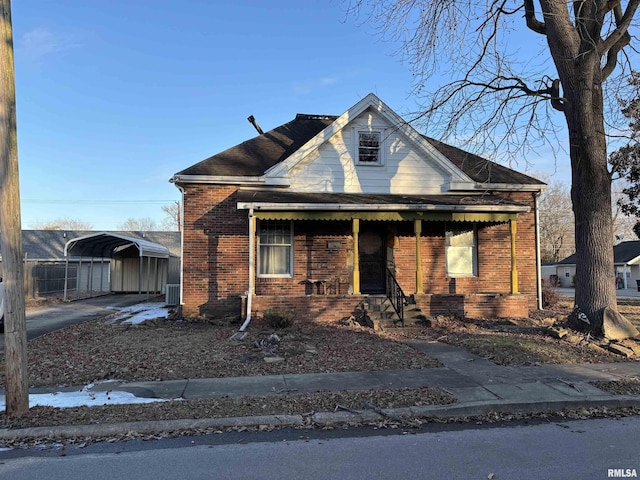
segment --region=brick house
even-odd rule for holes
[[[337,319],[349,314],[371,296],[393,297],[396,305],[412,300],[427,314],[447,313],[470,317],[526,316],[529,310],[538,308],[540,298],[536,198],[545,185],[538,180],[422,135],[371,93],[340,116],[298,115],[291,121],[264,134],[256,125],[260,135],[176,173],[171,180],[183,193],[182,309],[184,315],[243,315],[248,319],[268,310],[294,310],[299,317]]]

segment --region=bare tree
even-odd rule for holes
[[[29,407],[27,364],[27,346],[25,304],[23,282],[22,245],[17,147],[15,84],[13,53],[13,43],[10,0],[0,0],[0,224],[2,231],[0,238],[0,249],[3,259],[3,280],[5,292],[5,329],[6,411],[8,416],[19,416],[27,412]]]
[[[167,216],[164,222],[163,221],[163,226],[169,230],[176,231],[174,230],[181,231],[181,201],[177,201],[172,204],[162,206],[162,210],[164,211]]]
[[[32,229],[45,230],[92,230],[93,226],[91,223],[76,219],[66,217],[62,217],[54,220],[41,222],[35,222],[30,225]]]
[[[635,215],[629,213],[625,213],[622,206],[628,199],[627,195],[624,193],[626,184],[620,180],[612,187],[612,215],[614,242],[615,244],[625,241],[636,240],[637,236],[633,228],[638,224],[639,220]]]
[[[119,229],[126,231],[154,231],[158,230],[157,224],[152,218],[148,217],[142,218],[128,218],[126,221],[119,225]]]
[[[631,77],[628,82],[630,91],[627,97],[621,96],[618,100],[621,107],[621,112],[628,123],[626,132],[627,136],[626,143],[610,155],[609,160],[611,168],[618,173],[617,186],[613,192],[613,202],[615,206],[614,217],[614,225],[617,219],[624,223],[625,228],[624,232],[615,231],[616,237],[635,238],[634,231],[640,232],[640,118],[640,72],[633,71]]]
[[[541,256],[542,262],[557,262],[575,252],[574,227],[570,187],[562,182],[556,182],[550,184],[542,194],[539,201],[540,233]]]
[[[608,170],[605,127],[605,87],[621,74],[628,73],[628,64],[619,62],[632,39],[630,31],[640,0],[576,0],[489,0],[485,2],[454,2],[443,0],[351,0],[350,9],[355,15],[363,13],[381,29],[382,34],[405,42],[402,51],[416,78],[415,91],[417,95],[425,94],[426,102],[420,115],[425,120],[459,136],[473,138],[477,143],[490,144],[503,151],[524,153],[542,142],[549,145],[558,130],[554,122],[560,117],[567,133],[572,176],[571,194],[574,214],[577,263],[575,302],[590,320],[594,330],[601,330],[604,308],[617,309],[613,262],[611,186],[612,172]],[[432,93],[426,92],[426,83],[437,73],[449,78]]]

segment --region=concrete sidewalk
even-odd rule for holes
[[[239,417],[222,419],[180,420],[153,422],[135,422],[124,424],[50,427],[0,431],[0,440],[46,436],[63,437],[112,435],[129,432],[177,431],[198,428],[262,425],[293,426],[311,422],[320,425],[381,420],[385,418],[428,417],[455,417],[481,415],[489,412],[508,413],[532,413],[558,411],[564,408],[640,406],[640,396],[623,396],[607,393],[592,386],[590,382],[603,380],[640,379],[640,362],[627,362],[600,364],[554,365],[515,367],[500,366],[457,347],[436,342],[410,341],[411,346],[441,361],[444,367],[428,369],[280,375],[249,377],[198,379],[172,381],[95,384],[89,391],[126,391],[136,396],[166,399],[194,399],[306,393],[328,391],[431,387],[443,389],[457,399],[456,404],[380,410],[347,411],[316,413],[310,418],[288,414],[252,417]],[[36,388],[31,393],[47,393],[57,389]]]

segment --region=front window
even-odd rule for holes
[[[262,277],[291,277],[293,274],[293,230],[291,221],[267,220],[260,220],[258,227],[258,275]]]
[[[370,132],[358,132],[358,162],[366,164],[381,164],[381,132]]]
[[[447,275],[451,277],[477,276],[477,250],[476,233],[473,227],[462,228],[448,229],[445,236],[446,248],[446,261]]]

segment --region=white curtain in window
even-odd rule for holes
[[[262,245],[260,247],[260,274],[269,275],[290,274],[290,247],[286,246]]]
[[[291,221],[270,221],[264,220],[259,222],[259,253],[258,260],[259,264],[258,273],[261,275],[289,275],[292,273],[291,262],[292,230]]]
[[[472,276],[476,274],[475,261],[475,234],[473,228],[461,230],[452,230],[446,232],[446,259],[447,275],[452,276]]]

